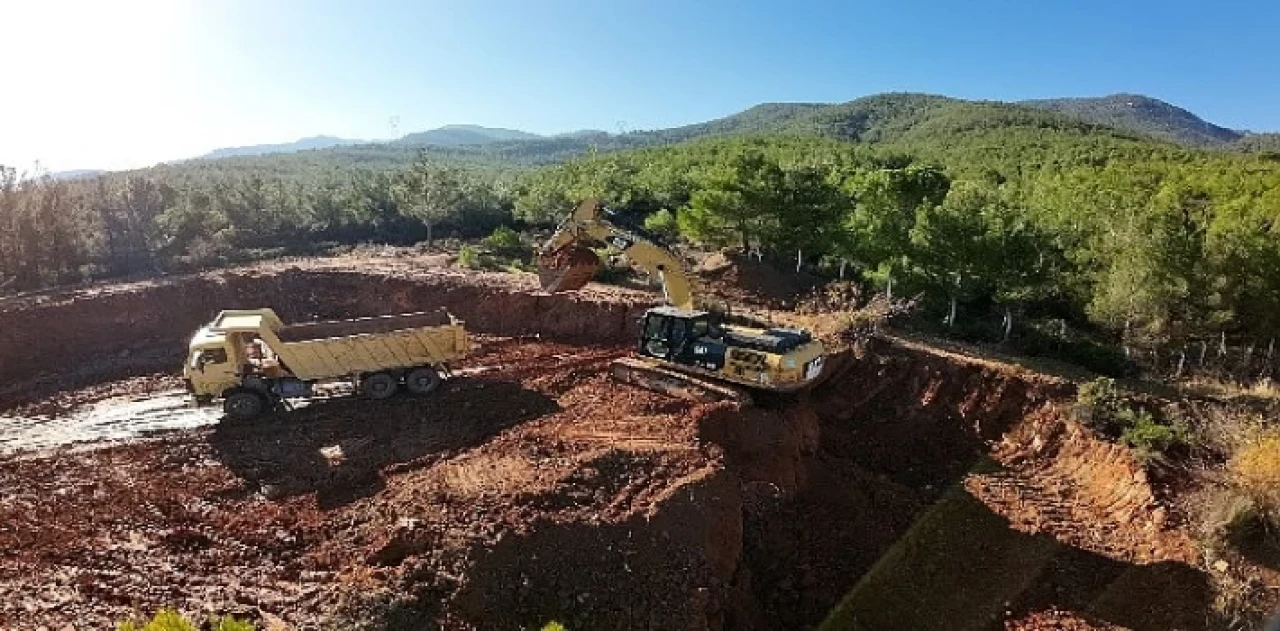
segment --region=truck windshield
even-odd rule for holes
[[[196,352],[192,359],[193,368],[211,364],[215,364],[226,363],[228,360],[225,348],[210,348],[208,349],[202,349]]]

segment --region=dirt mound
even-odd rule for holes
[[[823,282],[821,278],[803,271],[798,273],[777,267],[769,262],[757,260],[739,253],[714,253],[704,260],[695,269],[704,290],[707,294],[731,303],[781,309],[793,308],[799,298]]]

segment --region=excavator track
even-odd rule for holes
[[[652,362],[636,358],[622,358],[610,363],[610,373],[615,380],[683,399],[703,403],[730,401],[744,407],[752,405],[752,398],[747,390],[722,383],[706,379]]]

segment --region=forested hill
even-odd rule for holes
[[[768,103],[719,119],[681,127],[614,134],[592,131],[549,136],[535,136],[521,132],[469,126],[453,126],[407,135],[393,142],[337,145],[322,149],[274,153],[238,150],[245,154],[225,159],[176,162],[159,168],[165,171],[293,174],[302,175],[337,168],[391,168],[407,166],[421,152],[438,161],[495,169],[520,169],[558,163],[583,155],[667,145],[702,138],[741,135],[813,135],[850,141],[912,147],[923,145],[941,147],[950,145],[960,136],[981,136],[1025,130],[1072,138],[1071,142],[1088,145],[1140,138],[1136,134],[1082,121],[1076,118],[1007,103],[967,101],[925,94],[894,93],[866,97],[840,104]]]
[[[201,157],[205,159],[217,159],[242,156],[253,156],[295,152],[328,148],[349,145],[361,144],[366,141],[346,139],[329,136],[315,136],[288,143],[265,144],[215,149]]]
[[[447,125],[441,128],[406,135],[392,144],[415,146],[428,146],[451,147],[471,145],[483,145],[492,143],[540,139],[539,135],[516,130],[483,127],[475,125]]]
[[[1186,110],[1154,98],[1133,94],[1116,94],[1097,98],[1069,98],[1023,101],[1023,105],[1076,117],[1083,120],[1195,147],[1222,147],[1236,142],[1246,135],[1242,132],[1212,124]]]
[[[1135,95],[1036,101],[1014,104],[990,101],[968,101],[927,94],[893,93],[866,97],[839,104],[799,103],[765,103],[717,120],[679,127],[615,134],[598,131],[585,131],[544,137],[521,131],[456,124],[407,135],[392,142],[364,143],[323,136],[294,143],[218,150],[204,157],[213,158],[306,152],[301,156],[270,155],[281,162],[274,169],[292,170],[306,164],[340,166],[407,164],[422,148],[442,160],[512,167],[550,164],[588,153],[641,148],[714,136],[745,134],[812,134],[858,142],[940,146],[958,135],[1016,128],[1041,130],[1056,136],[1071,135],[1088,144],[1096,144],[1099,138],[1152,139],[1195,148],[1223,148],[1250,151],[1276,151],[1280,146],[1276,134],[1247,134],[1214,125],[1180,108],[1152,98]],[[265,166],[261,159],[250,163],[254,169]],[[242,170],[243,165],[224,165],[231,170]]]

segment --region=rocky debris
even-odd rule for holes
[[[1043,611],[1038,611],[1014,620],[1005,621],[1003,628],[1007,631],[1122,631],[1122,627],[1099,620],[1089,620],[1075,613],[1056,609],[1051,609]]]

